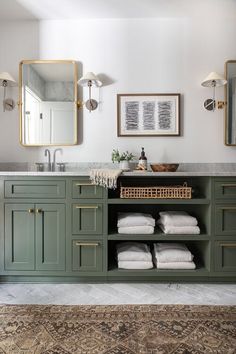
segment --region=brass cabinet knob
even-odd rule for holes
[[[42,213],[42,209],[36,209],[36,213]]]
[[[28,209],[29,214],[30,213],[34,213],[34,209]]]

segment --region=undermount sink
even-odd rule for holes
[[[56,163],[55,168],[53,168],[53,164],[51,163],[44,163],[38,162],[40,163],[35,163],[37,171],[38,172],[65,172],[66,168],[66,164],[64,163]]]

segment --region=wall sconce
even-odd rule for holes
[[[216,104],[215,97],[215,88],[218,87],[225,85],[227,82],[224,77],[215,72],[211,72],[203,81],[201,84],[202,86],[207,87],[212,87],[213,89],[213,98],[211,99],[206,99],[204,103],[204,108],[210,111],[215,111]],[[223,108],[226,103],[222,101],[218,101],[220,102],[217,102],[217,107],[219,108]]]
[[[3,112],[7,111],[11,111],[14,109],[15,105],[15,104],[14,100],[10,98],[6,98],[6,90],[8,86],[15,86],[16,84],[16,82],[11,75],[7,72],[1,72],[0,75],[0,84],[3,88],[4,92],[3,97]]]
[[[85,104],[86,107],[89,111],[90,112],[96,109],[98,105],[98,102],[94,99],[91,98],[91,90],[92,86],[99,87],[103,86],[102,85],[102,83],[96,75],[92,72],[89,72],[77,81],[80,86],[87,87],[89,88],[89,99],[84,103],[79,102],[79,107]]]

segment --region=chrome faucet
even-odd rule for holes
[[[62,155],[63,151],[61,148],[57,148],[59,149],[55,149],[53,155],[52,172],[53,171],[55,171],[56,165],[56,155],[57,151],[61,153]]]
[[[52,167],[51,162],[51,154],[49,149],[45,149],[45,153],[44,151],[45,158],[48,154],[48,168],[51,172]]]

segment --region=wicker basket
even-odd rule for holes
[[[191,199],[192,195],[192,187],[188,187],[186,182],[182,185],[173,186],[169,186],[137,187],[125,187],[121,186],[120,191],[120,198],[145,199]]]

